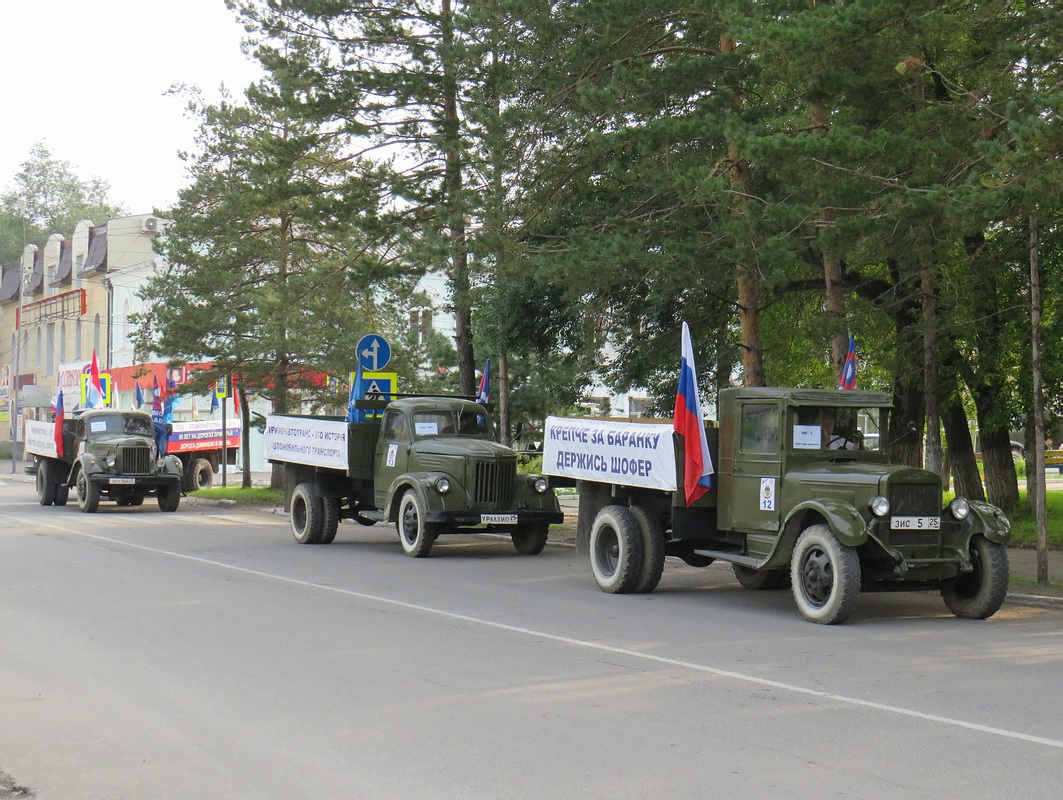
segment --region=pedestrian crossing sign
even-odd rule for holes
[[[100,373],[99,375],[103,406],[109,406],[111,402],[111,397],[112,385],[110,373]],[[80,403],[82,407],[86,406],[88,399],[88,389],[91,379],[91,375],[87,372],[81,373],[80,392]]]

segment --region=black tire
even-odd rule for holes
[[[549,529],[549,524],[544,522],[537,522],[519,526],[511,532],[511,540],[517,552],[522,555],[537,555],[542,552],[547,542]]]
[[[69,499],[69,488],[65,483],[61,482],[56,485],[56,492],[54,504],[56,506],[66,506]]]
[[[213,486],[214,478],[214,470],[209,460],[202,458],[197,458],[192,463],[189,470],[188,487],[190,491],[206,490]]]
[[[987,619],[997,612],[1003,603],[1007,592],[1009,577],[1009,565],[1006,549],[999,544],[991,542],[980,534],[971,538],[970,551],[974,572],[960,577],[942,589],[941,593],[947,607],[957,617],[968,619]]]
[[[144,501],[144,495],[139,493],[133,495],[130,499],[130,506],[139,506],[143,505]]]
[[[315,484],[309,483],[301,483],[296,486],[291,498],[291,525],[294,538],[301,544],[315,545],[321,543],[324,530],[324,511],[319,490]]]
[[[789,571],[785,569],[760,569],[756,570],[737,564],[732,564],[732,569],[737,580],[744,588],[752,590],[775,590],[789,588],[791,581],[791,577]]]
[[[860,592],[860,563],[855,549],[842,545],[825,523],[808,527],[800,536],[794,550],[791,563],[792,592],[797,606],[807,620],[821,624],[839,624],[848,619],[855,607]]]
[[[410,557],[419,558],[428,556],[435,538],[427,530],[425,509],[415,490],[408,488],[401,500],[396,524],[403,550]]]
[[[131,496],[127,494],[124,495],[120,495],[115,498],[116,505],[121,506],[131,506]]]
[[[634,506],[628,509],[638,525],[642,543],[642,565],[638,578],[632,591],[636,593],[651,593],[657,586],[662,576],[665,560],[665,541],[663,528],[658,515],[642,507]]]
[[[76,490],[78,505],[81,511],[85,513],[94,513],[97,511],[101,495],[101,487],[97,484],[93,484],[88,478],[84,471],[80,469],[76,483]]]
[[[49,506],[54,504],[56,497],[56,485],[53,481],[53,471],[51,467],[51,463],[47,460],[41,460],[38,465],[35,476],[37,493],[39,504],[43,506]]]
[[[642,566],[642,538],[637,521],[627,508],[615,505],[603,507],[597,514],[590,533],[590,551],[592,571],[599,588],[608,593],[630,593],[638,582]]]
[[[159,488],[157,496],[159,508],[164,512],[174,512],[178,510],[181,497],[181,487],[179,483],[174,483]],[[129,496],[129,505],[133,505],[133,498]]]
[[[338,531],[340,507],[338,497],[322,497],[323,528],[321,544],[331,544],[334,540]]]

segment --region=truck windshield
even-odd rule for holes
[[[88,420],[88,431],[89,435],[110,434],[153,435],[153,427],[151,419],[140,415],[124,414],[113,414],[115,415],[97,416]]]
[[[431,411],[415,412],[413,416],[415,433],[418,437],[433,436],[492,437],[492,430],[490,422],[484,414],[475,411],[463,409],[459,411]]]
[[[879,408],[829,407],[803,407],[798,410],[792,430],[792,447],[796,450],[879,450]]]

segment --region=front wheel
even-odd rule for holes
[[[102,491],[100,486],[91,482],[83,470],[78,473],[76,487],[78,504],[81,511],[85,513],[94,513],[97,511]]]
[[[595,519],[590,536],[590,550],[592,571],[599,588],[608,593],[629,593],[636,587],[642,569],[642,539],[637,521],[626,507],[611,505],[601,509]]]
[[[54,504],[56,497],[56,484],[52,482],[53,478],[50,462],[46,460],[41,460],[38,464],[36,472],[36,487],[39,503],[41,506],[49,506]]]
[[[1009,564],[1006,550],[1002,545],[991,542],[981,535],[975,535],[970,542],[970,555],[975,570],[958,578],[940,591],[949,611],[958,617],[969,619],[986,619],[993,615],[1002,605],[1006,595],[1009,579]]]
[[[537,555],[541,553],[547,543],[549,523],[535,523],[519,526],[511,533],[512,542],[517,552],[522,555]]]
[[[173,512],[177,511],[180,503],[181,493],[181,488],[178,482],[170,485],[159,488],[157,497],[160,510],[166,512]],[[128,504],[133,506],[133,496],[128,497]]]
[[[401,499],[398,516],[397,525],[401,545],[406,555],[416,558],[426,557],[430,553],[434,539],[427,531],[426,516],[424,507],[416,492],[412,489],[408,489]]]
[[[821,624],[839,624],[847,619],[855,608],[860,589],[860,563],[855,549],[841,545],[827,524],[809,526],[801,535],[795,547],[791,563],[791,576],[793,596],[798,607],[807,620]]]

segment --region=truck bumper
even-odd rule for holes
[[[564,521],[564,512],[546,511],[486,512],[457,512],[429,510],[426,514],[427,523],[438,528],[475,528],[479,530],[511,530],[515,527],[539,523],[559,524]],[[515,517],[515,521],[498,521],[498,518]]]
[[[177,475],[168,474],[158,475],[116,475],[104,473],[96,473],[88,476],[91,483],[100,485],[104,491],[126,491],[132,489],[155,489],[161,487],[173,485],[180,485],[181,478]]]

